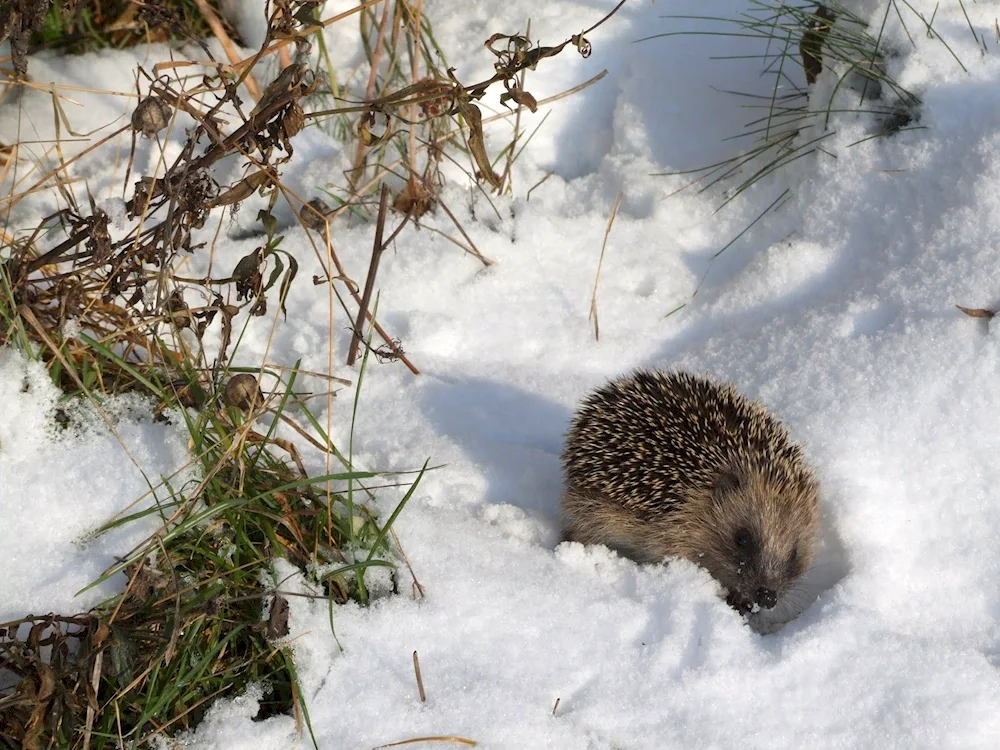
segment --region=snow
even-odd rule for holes
[[[590,36],[595,54],[584,61],[571,50],[529,72],[526,88],[541,100],[608,69],[607,79],[557,104],[515,166],[513,198],[492,198],[496,211],[453,170],[442,197],[494,265],[487,269],[436,233],[406,229],[381,262],[379,316],[423,373],[415,378],[400,363],[370,364],[353,444],[361,467],[413,470],[429,457],[435,465],[394,527],[426,597],[401,596],[336,609],[334,640],[325,603],[292,597],[289,633],[319,748],[363,748],[418,737],[459,735],[491,748],[915,748],[996,748],[1000,737],[1000,512],[999,486],[1000,340],[993,324],[965,317],[953,305],[996,306],[1000,255],[1000,53],[987,3],[963,6],[989,51],[981,52],[958,5],[913,1],[964,65],[905,8],[912,45],[892,13],[885,36],[900,53],[886,61],[894,78],[921,96],[919,128],[853,145],[872,134],[872,116],[834,113],[825,154],[797,160],[715,214],[721,191],[675,193],[690,177],[654,177],[735,155],[740,142],[724,141],[760,114],[723,89],[770,93],[753,60],[714,58],[759,53],[759,43],[704,36],[633,41],[663,31],[704,27],[671,17],[706,12],[704,2],[632,3]],[[770,406],[803,444],[822,481],[825,532],[819,559],[784,617],[804,612],[773,634],[758,634],[725,605],[712,578],[693,565],[638,566],[602,548],[558,543],[559,450],[574,405],[592,386],[636,366],[684,367],[726,378]],[[77,540],[149,489],[111,433],[91,414],[87,437],[54,435],[50,422],[57,397],[37,368],[8,353],[0,361],[0,548],[6,569],[0,592],[3,614],[79,610],[100,598],[71,598],[142,530],[84,545]],[[531,16],[532,37],[551,45],[597,20],[612,2],[497,0],[457,5],[430,0],[423,5],[461,81],[480,80],[493,72],[481,42],[497,31],[513,33]],[[303,229],[287,227],[285,243],[302,265],[284,322],[270,343],[271,318],[254,322],[242,342],[243,363],[271,360],[326,372],[330,337],[343,363],[349,325],[338,309],[330,329],[327,293],[306,283],[320,268]],[[257,694],[219,703],[186,745],[208,749],[308,747],[289,716],[253,723]],[[34,79],[133,91],[133,65],[169,54],[156,48],[90,56],[87,68],[61,59],[31,60]],[[135,408],[118,416],[117,431],[148,478],[169,474],[185,464],[184,437]],[[285,174],[292,189],[308,197],[341,174],[349,158],[319,129],[307,129]],[[0,142],[52,137],[51,96],[27,91],[17,106],[0,110]],[[80,108],[63,103],[76,132],[115,126],[133,105],[126,99],[73,91]],[[75,167],[99,200],[116,206],[129,142],[117,140],[118,158],[84,159]],[[352,278],[364,279],[371,248],[371,226],[337,222],[333,241]],[[257,245],[250,199],[214,247],[217,267],[231,266]],[[586,318],[608,215],[619,190],[625,198],[609,236],[598,293],[601,341]],[[53,209],[52,196],[40,194],[15,208],[11,226],[28,228]],[[328,29],[327,43],[343,60],[359,60],[349,23]],[[331,414],[335,443],[346,444],[352,401],[343,391]],[[246,2],[236,23],[249,41],[264,31]],[[790,199],[712,260],[787,188]],[[155,141],[137,143],[136,170],[156,165]],[[866,1],[857,7],[878,29],[886,4]],[[718,0],[711,15],[734,16],[750,3]],[[489,129],[491,154],[507,143],[510,124]],[[412,652],[418,653],[428,702],[418,701]],[[424,218],[429,227],[455,232],[444,214]],[[380,493],[379,508],[391,509],[403,490]],[[844,88],[837,102],[857,107],[857,93]],[[328,2],[327,14],[350,6]]]
[[[187,434],[179,417],[173,426],[152,423],[148,405],[133,398],[117,397],[102,405],[101,413],[83,403],[60,405],[59,394],[42,365],[8,350],[0,352],[0,403],[4,417],[0,424],[0,555],[4,561],[3,595],[0,599],[0,622],[52,611],[70,614],[85,610],[121,589],[110,581],[77,597],[76,593],[98,578],[116,560],[157,528],[155,521],[138,522],[97,537],[90,537],[96,526],[110,520],[137,498],[140,503],[128,512],[136,512],[154,503],[154,495],[166,499],[160,476],[173,476],[174,483],[180,487],[188,470]]]

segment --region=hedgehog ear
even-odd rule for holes
[[[740,490],[743,485],[742,477],[738,473],[724,468],[716,477],[712,486],[713,496],[716,501],[721,501],[727,496]]]

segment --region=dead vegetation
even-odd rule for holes
[[[309,731],[308,711],[286,643],[289,593],[276,577],[274,560],[281,557],[299,571],[312,596],[334,604],[395,591],[397,562],[405,561],[391,527],[419,483],[426,462],[388,518],[379,519],[368,509],[374,472],[359,471],[310,408],[311,398],[331,399],[340,385],[331,337],[328,373],[304,373],[299,366],[262,361],[256,369],[232,367],[242,329],[269,313],[278,331],[290,295],[325,293],[330,299],[331,332],[336,306],[353,335],[349,358],[356,402],[370,355],[419,371],[396,338],[375,319],[378,259],[388,245],[438,209],[455,227],[447,239],[486,266],[491,263],[441,198],[441,160],[462,164],[482,194],[512,191],[512,164],[525,142],[520,114],[543,106],[525,87],[526,72],[571,48],[587,57],[590,33],[618,9],[553,48],[535,46],[526,34],[494,34],[484,42],[496,72],[485,80],[466,85],[447,67],[420,0],[366,0],[342,14],[323,16],[322,4],[305,0],[271,0],[267,36],[258,51],[242,58],[229,30],[205,0],[98,5],[110,23],[96,37],[123,43],[171,38],[184,40],[197,59],[164,59],[136,70],[135,107],[124,126],[98,137],[75,133],[60,104],[63,91],[32,82],[28,52],[55,13],[71,24],[85,3],[9,0],[0,19],[13,47],[6,81],[7,103],[17,107],[17,89],[51,92],[57,139],[39,160],[13,142],[0,148],[0,178],[10,190],[0,200],[0,342],[40,359],[66,395],[88,399],[99,414],[104,397],[128,391],[144,394],[158,420],[184,421],[190,434],[191,466],[151,487],[145,498],[99,532],[154,517],[159,529],[118,561],[98,583],[114,580],[123,590],[85,614],[27,616],[0,626],[0,747],[116,748],[193,727],[216,698],[237,695],[253,683],[268,685],[259,716],[294,712],[302,732]],[[352,168],[322,196],[296,194],[283,180],[300,131],[314,123],[352,147]],[[117,213],[99,202],[74,174],[76,164],[110,150],[123,137],[132,141]],[[349,87],[330,63],[321,31],[337,23],[356,23],[369,68],[367,84]],[[254,197],[259,244],[229,269],[215,263],[213,230]],[[334,243],[338,222],[349,216],[373,223],[372,262],[363,288],[347,275]],[[301,279],[299,258],[285,248],[276,209],[282,201],[306,228],[321,274]],[[48,193],[60,208],[30,227],[12,225],[27,199]],[[491,159],[483,125],[509,115],[515,122],[510,143]],[[297,446],[275,434],[279,424],[293,429],[307,449],[325,456],[326,471],[309,476]],[[479,102],[498,87],[507,113],[484,115]],[[257,84],[260,62],[279,58],[281,71],[266,87]],[[303,375],[326,384],[326,393],[302,393],[295,384]],[[149,172],[134,157],[138,143],[153,146]],[[89,140],[73,157],[65,155],[61,138]],[[203,35],[217,36],[227,59],[215,59]],[[191,274],[190,258],[209,258],[206,275]],[[377,590],[370,587],[376,567],[393,571]]]

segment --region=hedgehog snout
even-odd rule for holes
[[[771,588],[761,587],[757,591],[755,597],[755,603],[764,609],[771,609],[777,605],[777,592]]]
[[[729,605],[743,615],[747,615],[755,611],[755,608],[764,609],[772,609],[777,605],[778,599],[778,593],[773,589],[762,586],[760,586],[752,596],[744,596],[735,590],[731,590],[726,600]]]

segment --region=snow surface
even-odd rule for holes
[[[988,307],[1000,304],[1000,59],[991,4],[963,4],[988,51],[981,52],[958,3],[912,2],[948,43],[931,37],[903,4],[912,44],[891,13],[884,36],[901,54],[888,60],[890,74],[921,97],[919,128],[870,141],[871,116],[834,113],[825,156],[797,160],[718,213],[719,191],[674,193],[687,178],[655,176],[732,156],[741,143],[725,140],[760,115],[724,89],[768,95],[770,82],[746,56],[763,52],[755,41],[706,36],[633,41],[659,31],[711,27],[662,16],[709,13],[703,1],[629,2],[613,20],[590,35],[595,54],[585,61],[570,51],[528,73],[527,88],[540,100],[608,69],[605,80],[558,104],[515,165],[514,198],[487,200],[452,171],[444,199],[495,266],[488,269],[434,232],[406,230],[381,263],[379,315],[423,373],[415,378],[400,364],[371,364],[354,441],[361,466],[414,469],[428,457],[447,466],[427,474],[395,528],[425,594],[336,609],[337,647],[322,602],[292,598],[290,633],[319,748],[362,748],[424,736],[463,736],[490,748],[1000,748],[1000,430],[1000,340],[995,325],[963,316],[953,305]],[[635,366],[683,367],[716,374],[770,405],[802,442],[822,479],[825,538],[797,618],[774,634],[758,635],[721,601],[712,578],[692,565],[638,566],[604,549],[558,543],[559,450],[572,407],[589,389]],[[46,418],[56,398],[37,371],[7,354],[0,364],[0,491],[3,612],[80,609],[68,594],[106,563],[112,549],[73,543],[146,490],[143,482],[120,480],[132,464],[98,424],[89,440],[54,438]],[[514,33],[531,17],[532,36],[551,45],[598,19],[612,4],[603,0],[428,2],[437,39],[464,82],[493,73],[481,42],[496,31]],[[326,371],[330,336],[326,293],[306,282],[320,268],[301,228],[288,227],[285,242],[303,264],[287,316],[269,350],[270,319],[256,321],[244,339],[242,355]],[[208,749],[308,747],[289,716],[254,724],[258,695],[219,703],[186,745]],[[166,59],[166,49],[91,54],[86,66],[60,59],[32,60],[34,79],[132,91],[135,60]],[[300,134],[287,176],[291,188],[309,197],[341,175],[351,156],[315,127]],[[126,418],[123,439],[150,477],[183,465],[182,438],[169,429]],[[52,137],[51,97],[30,91],[0,114],[0,141]],[[115,124],[134,106],[126,99],[73,91],[68,114],[77,132]],[[102,201],[119,197],[128,142],[73,167]],[[351,276],[363,279],[371,247],[371,226],[337,223],[333,241]],[[216,264],[233,264],[255,246],[251,200],[215,244]],[[619,190],[625,197],[609,238],[598,294],[601,336],[597,343],[587,313],[608,212]],[[329,48],[347,64],[361,59],[347,24],[328,30]],[[42,194],[16,208],[11,226],[31,227],[55,205]],[[791,200],[712,259],[788,187]],[[345,445],[352,399],[334,402],[334,438]],[[348,324],[339,311],[332,329],[339,364],[347,348]],[[710,14],[733,17],[751,4],[746,0],[717,0]],[[865,1],[856,7],[879,28],[886,4]],[[412,652],[419,652],[428,702],[418,701]],[[140,142],[135,169],[153,169],[158,153]],[[510,123],[489,130],[492,149],[505,145]],[[838,92],[841,109],[857,108],[857,93]],[[246,39],[261,33],[245,3]],[[384,511],[400,497],[389,490],[379,496]],[[451,233],[446,215],[424,221]]]
[[[3,581],[0,599],[0,622],[52,611],[70,614],[85,610],[120,590],[118,583],[107,582],[76,598],[75,594],[99,577],[112,563],[158,527],[155,523],[136,522],[110,533],[90,538],[96,526],[110,520],[134,500],[140,500],[131,513],[153,504],[154,493],[164,499],[169,495],[160,484],[160,476],[171,476],[175,486],[181,486],[188,475],[187,432],[180,417],[174,426],[152,423],[148,403],[122,396],[107,401],[99,415],[89,403],[60,403],[60,395],[42,365],[9,350],[0,350],[0,535],[0,557],[3,561]]]

